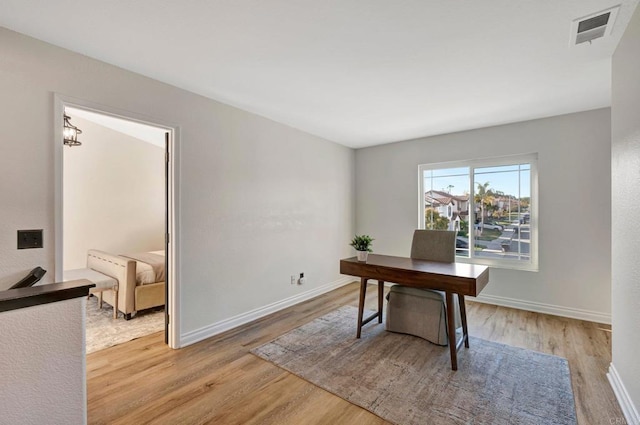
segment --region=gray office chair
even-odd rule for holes
[[[393,285],[387,297],[386,331],[409,334],[420,337],[438,345],[448,346],[446,306],[445,295],[443,291],[416,288],[399,285]],[[457,232],[453,231],[431,230],[415,230],[411,250],[411,258],[423,260],[445,262],[450,263],[455,262],[455,244]],[[457,295],[454,295],[455,322],[456,328],[466,324],[463,295],[457,300]]]

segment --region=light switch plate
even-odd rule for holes
[[[43,248],[43,229],[38,229],[34,230],[17,230],[17,248],[22,249]]]

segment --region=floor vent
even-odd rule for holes
[[[587,42],[591,42],[595,39],[610,35],[620,6],[619,5],[612,8],[574,20],[572,24],[571,33],[571,40],[570,45],[576,45]]]

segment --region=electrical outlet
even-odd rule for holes
[[[291,285],[297,284],[296,283],[296,277],[295,275],[291,275]]]
[[[304,273],[300,273],[300,277],[298,281],[299,284],[301,285],[306,284],[306,281],[307,283],[305,276],[304,278]]]

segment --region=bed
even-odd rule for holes
[[[165,305],[165,260],[164,251],[156,251],[144,253],[124,254],[118,255],[92,249],[87,252],[87,268],[111,277],[118,281],[118,291],[104,291],[103,300],[113,306],[117,306],[117,310],[123,313],[127,321],[138,311]]]

